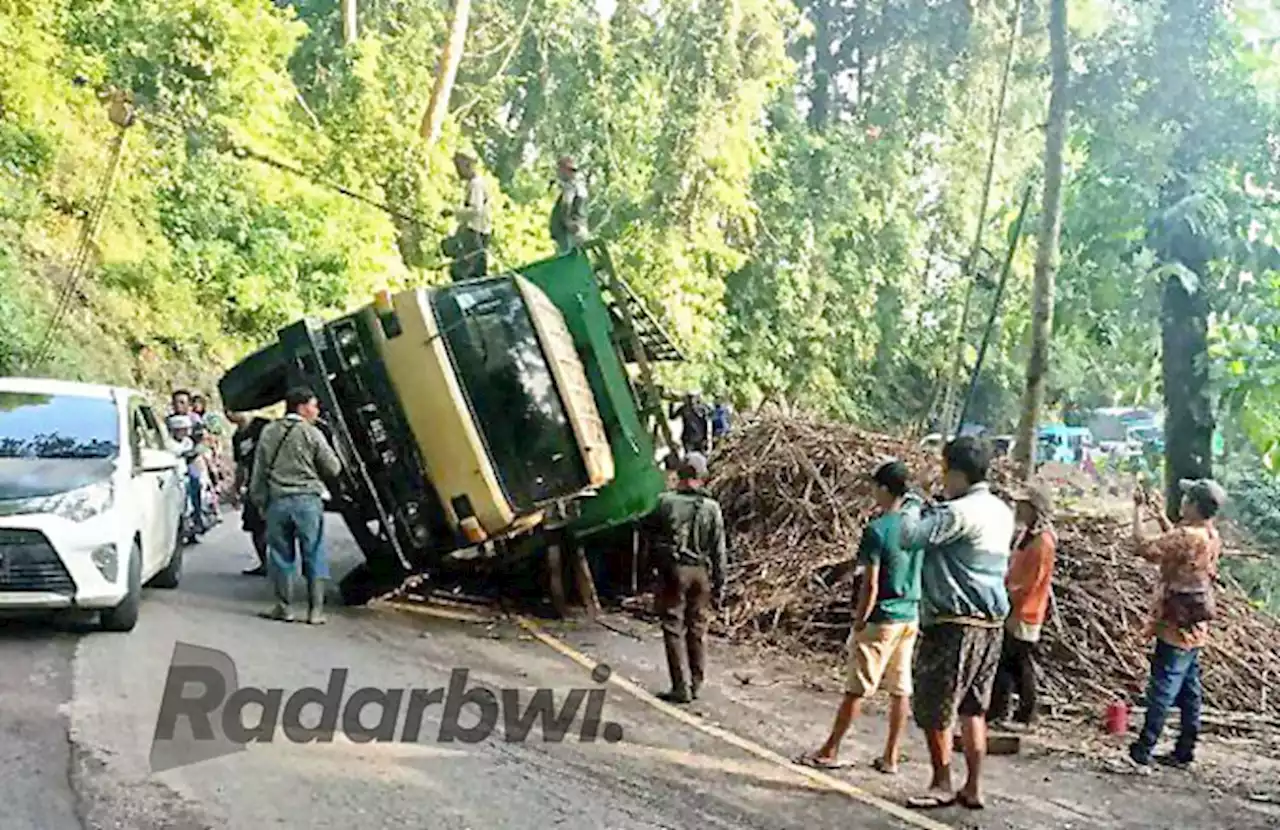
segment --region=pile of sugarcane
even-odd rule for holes
[[[882,461],[893,456],[909,465],[919,488],[930,495],[941,489],[937,454],[921,452],[912,442],[819,420],[773,416],[743,424],[712,458],[712,487],[724,509],[732,556],[727,606],[721,619],[722,633],[737,639],[766,639],[792,650],[840,651],[847,636],[851,617],[857,550],[863,527],[874,511],[868,474]],[[1150,643],[1142,634],[1154,592],[1156,569],[1135,556],[1129,524],[1120,518],[1064,514],[1057,517],[1060,544],[1055,582],[1055,612],[1046,626],[1042,648],[1046,690],[1058,700],[1098,703],[1117,698],[1138,701],[1145,683]],[[1221,709],[1280,714],[1280,693],[1272,689],[1280,680],[1280,623],[1255,609],[1241,589],[1226,577],[1219,596],[1219,618],[1213,625],[1213,643],[1204,653],[1202,664],[1208,704]],[[996,469],[996,492],[1003,492],[1008,478],[1004,468]]]

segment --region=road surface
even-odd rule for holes
[[[266,581],[239,574],[249,562],[246,540],[230,520],[188,551],[180,590],[147,592],[139,626],[127,636],[67,624],[5,622],[0,629],[0,723],[0,799],[4,828],[170,830],[293,828],[312,830],[359,828],[640,828],[892,828],[909,826],[871,806],[807,787],[801,778],[678,722],[610,685],[601,720],[623,730],[620,743],[577,741],[543,742],[535,732],[525,743],[506,742],[499,734],[479,743],[439,743],[440,707],[426,708],[419,742],[293,744],[278,730],[273,741],[195,764],[153,773],[148,761],[168,670],[176,642],[217,650],[233,659],[240,685],[292,690],[325,686],[332,668],[348,669],[347,694],[355,687],[431,689],[448,687],[453,669],[469,668],[471,683],[497,690],[551,689],[562,698],[573,689],[604,689],[583,668],[510,627],[427,621],[382,611],[340,609],[325,627],[271,623],[253,616],[268,601]],[[334,532],[338,573],[352,565],[349,538]]]

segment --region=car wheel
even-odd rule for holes
[[[179,585],[183,562],[184,549],[181,526],[174,540],[173,548],[168,564],[149,581],[148,586],[162,589],[176,589]]]
[[[139,543],[135,541],[132,548],[128,565],[128,581],[127,594],[121,603],[114,608],[101,612],[100,626],[106,631],[125,632],[132,631],[138,621],[141,599],[141,565],[142,551]]]

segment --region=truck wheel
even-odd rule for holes
[[[366,562],[353,569],[340,583],[340,591],[344,604],[350,606],[362,606],[368,604],[371,600],[395,590],[402,584],[407,574],[397,566],[387,566],[375,567]]]
[[[117,632],[128,632],[134,629],[138,620],[141,600],[141,561],[142,551],[139,543],[135,541],[131,550],[128,566],[128,581],[127,594],[121,603],[114,608],[101,612],[100,623],[103,630]]]
[[[366,563],[362,563],[345,576],[340,583],[340,592],[344,605],[351,606],[362,606],[368,604],[378,593],[372,571]]]

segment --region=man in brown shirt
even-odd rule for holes
[[[1214,590],[1222,542],[1212,522],[1227,499],[1222,486],[1209,479],[1179,481],[1182,498],[1179,522],[1175,527],[1161,511],[1154,511],[1163,531],[1159,536],[1148,536],[1143,526],[1143,508],[1148,502],[1142,490],[1135,494],[1134,533],[1138,555],[1161,568],[1147,635],[1157,638],[1147,693],[1147,711],[1144,728],[1128,752],[1132,760],[1143,767],[1149,765],[1171,705],[1180,707],[1181,729],[1173,754],[1154,759],[1171,766],[1185,767],[1193,763],[1203,697],[1198,656],[1208,639],[1208,624],[1215,616]]]

